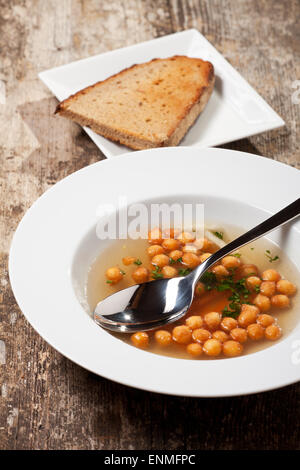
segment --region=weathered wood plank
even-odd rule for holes
[[[7,268],[9,245],[14,230],[28,207],[49,187],[68,174],[104,157],[79,127],[61,118],[53,117],[56,100],[37,78],[38,71],[91,55],[192,27],[198,28],[286,120],[286,128],[235,142],[225,147],[256,153],[299,167],[299,132],[300,106],[291,102],[292,82],[300,77],[299,2],[268,0],[245,2],[241,0],[117,0],[107,1],[53,0],[46,2],[39,0],[1,0],[0,5],[0,77],[6,88],[6,104],[0,103],[0,189],[1,193],[0,224],[0,449],[209,449],[299,449],[299,386],[295,385],[274,392],[232,399],[192,399],[160,396],[127,388],[95,376],[73,364],[51,348],[30,327],[19,310],[10,289]]]

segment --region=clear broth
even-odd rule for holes
[[[147,240],[129,240],[116,240],[103,252],[96,259],[89,270],[86,288],[86,297],[91,313],[95,308],[97,303],[113,293],[135,284],[131,276],[132,272],[136,269],[137,265],[123,266],[122,258],[128,256],[139,258],[145,267],[152,269],[146,249],[149,245]],[[259,272],[272,268],[278,270],[282,277],[289,280],[295,284],[299,291],[300,281],[300,276],[296,267],[278,247],[269,240],[263,238],[237,251],[242,254],[241,261],[257,265]],[[183,324],[185,319],[191,315],[203,315],[211,311],[221,311],[228,303],[228,294],[221,293],[213,296],[209,292],[194,300],[186,316],[177,322],[162,328],[170,331],[177,325]],[[278,309],[272,308],[270,312],[277,320],[279,325],[282,329],[282,336],[279,341],[287,337],[299,321],[300,310],[299,292],[291,298],[291,307],[287,309]],[[195,359],[186,352],[186,346],[174,343],[167,347],[163,347],[156,343],[150,332],[150,343],[147,351],[161,355],[192,360]],[[106,283],[105,271],[111,266],[119,265],[126,273],[123,279],[116,285]],[[248,340],[244,345],[243,355],[256,352],[278,343],[263,339],[259,341]],[[226,244],[232,239],[237,237],[242,231],[235,228],[222,229]],[[108,333],[133,346],[130,340],[130,334]],[[272,262],[265,256],[266,250],[270,250],[271,254],[279,256],[279,260]],[[196,360],[212,360],[208,356],[202,355]]]

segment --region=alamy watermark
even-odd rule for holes
[[[291,361],[293,365],[300,365],[300,339],[296,340],[294,340],[291,345],[291,347],[293,350],[292,354],[291,355]]]
[[[292,93],[291,97],[291,100],[293,104],[300,104],[300,80],[295,80],[294,82],[293,80],[291,87],[296,90]]]
[[[6,89],[4,81],[0,80],[0,104],[1,104],[5,105],[6,103]]]
[[[127,196],[120,196],[116,205],[112,204],[103,204],[98,207],[97,214],[99,219],[96,228],[96,234],[99,239],[147,239],[150,231],[159,227],[162,232],[162,238],[170,238],[170,228],[176,229],[176,233],[180,233],[186,231],[193,231],[195,239],[202,239],[204,235],[204,205],[188,203],[181,204],[177,202],[171,204],[163,203],[153,203],[151,204],[139,203],[128,204]]]

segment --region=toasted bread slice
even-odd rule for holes
[[[212,63],[196,58],[189,58],[185,56],[176,56],[166,59],[155,59],[147,63],[135,65],[78,92],[62,102],[57,106],[56,113],[71,119],[83,126],[87,126],[100,135],[134,149],[144,149],[156,147],[177,145],[204,108],[212,92],[214,84],[214,71]]]

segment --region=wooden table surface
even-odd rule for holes
[[[52,115],[57,101],[36,76],[39,71],[88,56],[193,27],[198,29],[256,89],[286,121],[286,127],[232,143],[224,147],[260,154],[297,167],[300,163],[300,105],[292,102],[293,84],[300,76],[300,5],[298,0],[247,0],[99,0],[11,0],[1,2],[0,15],[0,153],[1,157],[0,178],[1,197],[0,220],[0,264],[1,268],[0,303],[0,449],[294,449],[299,448],[299,413],[300,385],[294,385],[276,391],[244,397],[219,399],[195,399],[164,396],[128,388],[94,375],[72,363],[54,350],[34,331],[20,312],[10,288],[7,267],[9,247],[14,230],[27,209],[47,189],[67,175],[104,157],[78,125]]]

